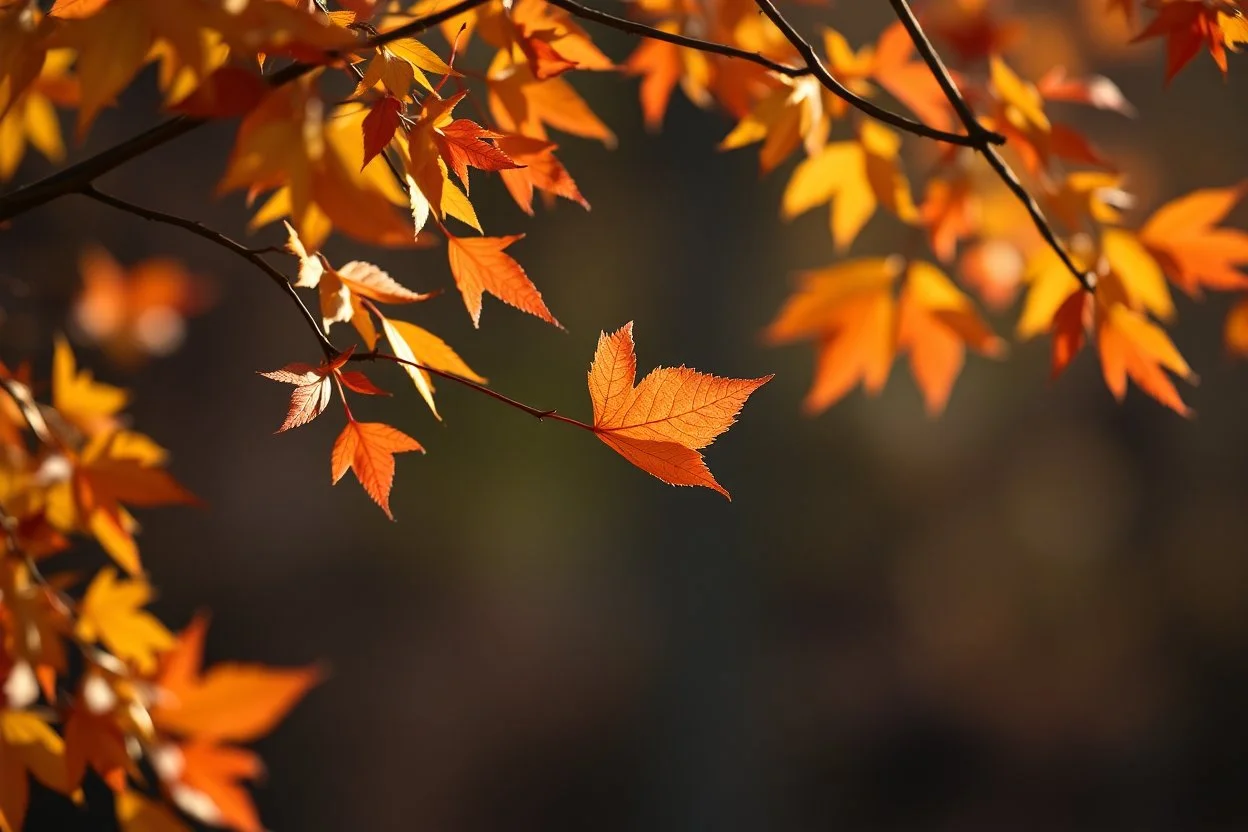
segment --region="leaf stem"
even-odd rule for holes
[[[544,410],[527,405],[471,380],[450,372],[438,369],[391,354],[379,352],[375,351],[354,354],[349,357],[348,362],[384,360],[418,369],[447,380],[455,382],[492,398],[536,418],[540,421],[548,419],[568,424],[590,432],[596,432],[595,427],[575,419],[558,414],[556,410]]]
[[[336,356],[338,352],[322,329],[320,324],[304,303],[284,274],[266,261],[255,251],[196,221],[141,206],[102,192],[89,183],[78,188],[76,192],[114,208],[140,217],[146,220],[175,226],[186,230],[233,252],[258,268],[286,293],[298,307],[305,321],[316,334],[319,345],[328,359]]]
[[[990,138],[993,134],[981,125],[938,53],[922,28],[908,0],[890,0],[893,9],[909,35],[918,53],[933,75],[973,141],[971,146],[981,153],[999,178],[1023,205],[1040,235],[1058,256],[1063,264],[1087,291],[1095,292],[1096,274],[1082,271],[1073,261],[1037,202],[996,148]],[[755,0],[761,5],[771,0]]]

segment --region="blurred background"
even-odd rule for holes
[[[1175,340],[1203,380],[1183,393],[1199,414],[1187,422],[1134,391],[1118,406],[1086,352],[1059,382],[1048,384],[1048,343],[1015,344],[1007,362],[970,358],[944,416],[929,420],[904,363],[875,400],[856,392],[817,419],[798,413],[813,367],[809,348],[767,349],[758,337],[801,271],[834,262],[823,210],[783,224],[777,214],[785,170],[760,180],[756,151],[716,152],[732,123],[675,95],[661,135],[643,131],[634,81],[607,73],[572,80],[621,139],[617,150],[566,137],[560,153],[594,210],[564,202],[528,221],[496,182],[477,176],[474,199],[490,234],[528,233],[513,249],[569,332],[565,334],[489,299],[477,332],[454,292],[398,315],[438,332],[502,393],[577,417],[590,414],[584,376],[599,332],[634,320],[641,368],[680,364],[738,378],[777,373],[707,457],[733,503],[705,490],[667,488],[582,434],[532,419],[451,384],[440,384],[440,425],[396,371],[374,374],[397,398],[358,406],[420,439],[429,454],[400,456],[390,524],[350,478],[331,488],[328,455],[341,420],[333,410],[313,425],[275,437],[290,391],[253,373],[318,356],[301,320],[263,275],[206,242],[72,197],[22,218],[0,237],[3,360],[31,359],[46,378],[52,333],[66,327],[82,249],[101,243],[123,264],[172,255],[209,282],[216,305],[187,322],[183,346],[134,370],[79,344],[80,361],[134,392],[133,423],[172,450],[172,471],[210,506],[143,511],[141,543],[162,619],[179,629],[198,608],[213,611],[208,659],[327,664],[331,674],[258,749],[271,770],[256,799],[272,830],[856,830],[1243,829],[1248,821],[1248,371],[1220,346],[1227,297],[1181,304]],[[1125,167],[1144,216],[1167,198],[1248,177],[1244,140],[1247,63],[1233,55],[1229,81],[1202,55],[1165,90],[1159,44],[1129,47],[1095,0],[1017,2],[1029,25],[1010,59],[1026,73],[1064,62],[1073,73],[1107,72],[1140,110],[1135,120],[1069,106],[1059,111]],[[212,197],[235,128],[216,124],[108,175],[100,187],[241,236],[247,215],[240,197]],[[441,251],[385,252],[334,238],[330,260],[371,259],[414,290],[452,287]],[[150,78],[100,119],[81,155],[136,133],[152,120]],[[865,44],[890,21],[887,3],[842,3],[801,12]],[[852,251],[889,253],[898,229],[877,217]],[[593,29],[602,48],[621,61],[633,46],[625,36]],[[279,227],[251,236],[257,246],[282,243]],[[48,170],[29,159],[18,182]],[[992,319],[1008,336],[1015,313]]]

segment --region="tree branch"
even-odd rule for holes
[[[258,254],[230,238],[195,221],[144,207],[102,192],[89,183],[78,188],[76,192],[114,208],[140,217],[149,221],[158,222],[182,228],[231,251],[258,268],[285,292],[297,306],[311,329],[315,332],[320,346],[327,358],[336,356],[338,352],[326,335],[316,318],[307,307],[284,274],[266,261]]]
[[[1058,256],[1063,264],[1088,292],[1095,291],[1096,277],[1094,273],[1082,271],[1073,261],[1037,202],[1012,169],[989,140],[990,132],[980,124],[973,111],[958,89],[950,73],[921,26],[907,0],[890,0],[893,9],[907,31],[919,55],[932,73],[971,137],[978,140],[971,145],[981,153],[1000,179],[1024,206],[1041,236]],[[770,0],[757,0],[761,6]]]
[[[606,13],[583,5],[575,0],[545,0],[550,4],[563,9],[577,17],[595,22],[642,38],[661,41],[703,52],[725,56],[757,64],[775,73],[789,77],[813,76],[829,91],[868,116],[912,134],[957,145],[975,147],[979,141],[974,137],[940,130],[886,109],[852,92],[832,75],[812,48],[780,14],[768,0],[760,0],[759,7],[779,28],[805,61],[803,66],[793,66],[772,60],[760,54],[728,45],[670,32]],[[994,133],[989,140],[1003,144],[1005,138]]]

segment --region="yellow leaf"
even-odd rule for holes
[[[141,577],[129,580],[118,580],[116,571],[110,567],[103,567],[88,588],[81,604],[76,632],[78,637],[87,641],[100,641],[118,658],[132,663],[141,674],[147,675],[156,669],[156,654],[172,647],[175,639],[159,620],[141,609],[151,600],[151,589],[146,580]]]

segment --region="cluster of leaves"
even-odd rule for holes
[[[50,404],[35,402],[26,369],[14,373],[0,366],[0,499],[5,545],[0,577],[0,830],[20,830],[27,814],[31,780],[82,803],[84,777],[98,777],[112,792],[117,821],[123,830],[190,830],[178,814],[247,832],[263,829],[244,783],[262,775],[262,764],[254,753],[240,746],[268,732],[320,677],[316,668],[284,669],[225,663],[202,669],[207,620],[199,617],[177,636],[144,608],[153,596],[140,560],[132,508],[196,503],[197,499],[164,470],[167,454],[154,440],[125,426],[126,391],[97,381],[78,367],[68,343],[58,339],[52,370]],[[75,539],[95,540],[113,561],[86,581],[80,571],[48,569]]]
[[[486,294],[555,328],[561,326],[512,249],[523,233],[485,234],[470,180],[497,177],[521,214],[534,215],[536,201],[590,206],[559,156],[553,133],[613,145],[615,136],[572,85],[577,73],[621,72],[639,78],[642,117],[658,130],[675,91],[736,121],[719,144],[726,151],[758,144],[761,171],[769,174],[796,156],[779,209],[786,220],[826,205],[835,263],[806,274],[765,332],[772,343],[814,341],[818,361],[805,408],[820,412],[858,386],[879,391],[904,353],[930,413],[945,408],[968,351],[998,359],[1007,348],[979,310],[1005,311],[1025,292],[1015,329],[1019,339],[1050,335],[1055,376],[1091,341],[1110,391],[1122,399],[1129,381],[1180,414],[1189,412],[1170,376],[1195,377],[1163,327],[1175,318],[1171,284],[1188,294],[1247,289],[1248,235],[1222,225],[1248,186],[1211,187],[1160,205],[1142,224],[1127,223],[1127,179],[1090,139],[1055,116],[1067,107],[1091,107],[1131,116],[1132,108],[1109,78],[1072,78],[1058,65],[1031,79],[1006,62],[1005,46],[1021,27],[989,0],[942,0],[914,15],[906,0],[890,0],[899,18],[872,43],[856,47],[831,27],[812,45],[769,0],[637,0],[625,19],[566,0],[95,0],[0,0],[0,180],[12,178],[30,146],[57,163],[66,155],[57,106],[74,112],[78,140],[150,64],[171,121],[0,198],[0,222],[72,193],[203,236],[243,257],[277,283],[309,325],[321,356],[262,374],[292,389],[282,432],[316,420],[338,395],[346,422],[329,454],[334,483],[351,471],[388,517],[396,454],[423,449],[405,430],[354,417],[347,395],[390,395],[361,368],[397,364],[437,419],[435,380],[460,384],[536,417],[584,429],[639,468],[670,484],[708,487],[726,496],[700,452],[732,424],[748,397],[769,379],[725,379],[681,367],[656,369],[637,383],[632,324],[600,337],[588,376],[592,423],[531,407],[497,393],[438,335],[389,311],[434,299],[361,259],[336,267],[319,252],[333,232],[374,247],[420,249],[445,244],[445,270],[477,327]],[[142,608],[149,598],[129,508],[195,500],[164,471],[165,451],[122,423],[125,394],[78,371],[67,344],[57,342],[50,405],[35,403],[26,372],[2,373],[0,499],[8,552],[1,565],[0,830],[21,828],[30,776],[76,800],[88,769],[114,789],[118,818],[125,829],[178,829],[174,811],[237,830],[260,828],[241,782],[259,772],[257,758],[234,745],[265,733],[317,678],[315,671],[226,666],[199,673],[203,620],[176,638]],[[252,230],[283,221],[285,248],[250,249],[197,223],[99,192],[97,177],[208,120],[239,120],[217,191],[246,193]],[[84,254],[85,292],[74,313],[79,330],[126,364],[176,348],[184,320],[211,302],[195,276],[171,261],[150,261],[127,271],[97,249]],[[1108,0],[1102,13],[1127,19],[1139,40],[1167,40],[1166,82],[1204,49],[1225,74],[1228,54],[1248,42],[1248,25],[1237,0]],[[118,566],[101,569],[75,601],[72,574],[45,574],[40,561],[65,549],[74,535],[96,540]],[[844,257],[876,215],[891,217],[902,243],[888,251]],[[613,27],[643,38],[620,64],[600,50],[578,19]],[[1248,354],[1248,301],[1228,318],[1227,343]],[[952,73],[936,58],[924,26],[950,46],[960,62]],[[293,275],[271,264],[267,254],[288,255]]]

